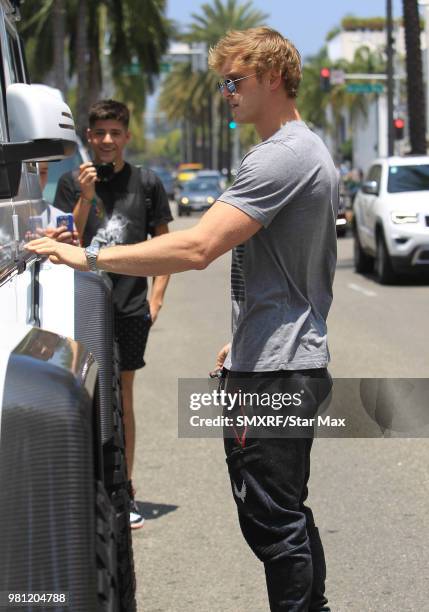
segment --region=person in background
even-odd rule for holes
[[[82,164],[78,170],[67,173],[60,178],[57,189],[54,204],[64,212],[73,212],[75,222],[83,247],[92,247],[132,244],[146,240],[150,236],[158,236],[168,233],[168,224],[172,219],[168,199],[160,179],[151,171],[138,168],[126,162],[124,158],[124,150],[130,139],[128,108],[123,103],[113,100],[103,100],[94,104],[89,111],[89,126],[86,136],[95,161]],[[135,492],[132,482],[136,438],[133,393],[135,371],[145,366],[144,355],[150,328],[155,322],[163,303],[169,275],[160,275],[153,278],[149,298],[147,278],[121,274],[111,274],[115,320],[115,331],[119,347],[127,465],[132,499],[130,517],[131,528],[143,527],[144,520],[134,498]]]

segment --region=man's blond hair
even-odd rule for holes
[[[300,54],[292,42],[282,36],[279,32],[267,27],[259,27],[241,31],[237,30],[228,32],[209,52],[209,67],[220,74],[227,59],[237,55],[242,65],[255,71],[259,78],[270,69],[280,72],[285,82],[285,88],[290,98],[296,98],[297,96],[302,73]]]

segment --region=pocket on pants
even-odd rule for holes
[[[249,440],[245,447],[239,447],[233,440],[225,440],[229,447],[226,451],[227,455],[226,460],[230,477],[233,496],[236,502],[239,512],[251,517],[263,516],[268,511],[270,511],[270,502],[265,490],[264,481],[264,469],[262,457],[262,448],[259,440]]]

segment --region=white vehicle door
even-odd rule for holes
[[[359,235],[363,246],[375,250],[375,236],[376,206],[380,191],[382,167],[380,164],[375,164],[370,168],[365,182],[373,182],[377,183],[378,189],[378,195],[362,192],[361,197],[361,222]]]

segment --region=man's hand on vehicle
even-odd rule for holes
[[[24,246],[26,249],[43,256],[47,256],[52,263],[59,264],[65,264],[77,270],[85,271],[89,270],[84,249],[74,246],[74,245],[56,241],[48,237],[33,240]]]
[[[95,189],[95,184],[98,180],[97,174],[97,170],[92,162],[87,162],[79,166],[79,172],[78,179],[80,186],[81,190],[81,194],[84,199],[89,201],[93,200],[96,194]]]

